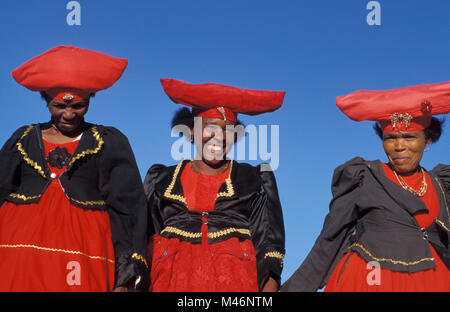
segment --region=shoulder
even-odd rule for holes
[[[105,140],[110,141],[128,141],[128,139],[120,130],[116,128],[111,126],[97,125],[91,125],[90,129],[94,132],[98,132]]]
[[[360,157],[356,157],[335,168],[332,179],[332,191],[334,194],[354,188],[361,184],[366,176],[366,174],[372,167],[377,165],[380,161],[368,161]]]
[[[31,124],[33,125],[26,125],[22,126],[15,130],[11,136],[7,139],[6,144],[7,145],[13,145],[26,135],[33,129],[35,125]]]

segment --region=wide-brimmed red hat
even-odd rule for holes
[[[284,91],[272,91],[244,89],[215,83],[191,84],[181,81],[173,79],[160,79],[165,92],[173,102],[191,107],[195,116],[207,118],[219,118],[224,120],[237,121],[237,114],[241,113],[249,115],[255,115],[276,110],[282,105],[285,93]]]
[[[345,114],[353,120],[357,121],[370,120],[379,122],[382,127],[384,132],[403,131],[417,131],[422,130],[428,127],[431,121],[432,115],[447,114],[450,110],[450,82],[435,84],[427,84],[382,91],[369,91],[361,90],[342,96],[336,98],[336,104],[341,110]]]
[[[17,82],[32,91],[44,91],[53,99],[63,101],[79,100],[87,98],[90,94],[110,87],[120,78],[128,63],[127,59],[116,58],[102,53],[70,46],[58,46],[28,61],[16,69],[12,71],[12,75]]]

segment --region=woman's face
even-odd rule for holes
[[[234,127],[235,123],[230,121],[226,121],[216,118],[202,118],[196,120],[201,120],[201,136],[197,136],[192,130],[195,140],[197,155],[202,155],[203,162],[213,167],[220,166],[226,160],[226,156],[234,143],[235,134]],[[197,127],[193,126],[195,130]]]
[[[76,101],[70,102],[62,102],[54,100],[48,103],[48,108],[51,114],[52,123],[56,126],[57,129],[63,133],[73,133],[80,129],[83,123],[84,119],[84,115],[87,113],[89,105],[89,100]]]
[[[406,174],[414,172],[418,167],[420,163],[425,147],[430,144],[429,139],[427,142],[424,131],[405,132],[399,132],[383,132],[383,146],[389,162],[394,170],[399,173]]]

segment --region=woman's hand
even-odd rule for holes
[[[127,292],[129,291],[127,287],[123,286],[120,286],[112,290],[112,292]]]
[[[262,290],[262,292],[277,292],[279,290],[279,286],[277,282],[271,277],[269,277],[269,278],[265,284]]]

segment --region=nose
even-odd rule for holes
[[[63,112],[62,116],[64,120],[69,121],[75,118],[76,115],[72,110],[68,109]]]
[[[405,148],[405,143],[403,138],[398,138],[395,140],[395,144],[394,147],[396,151],[403,151]]]

